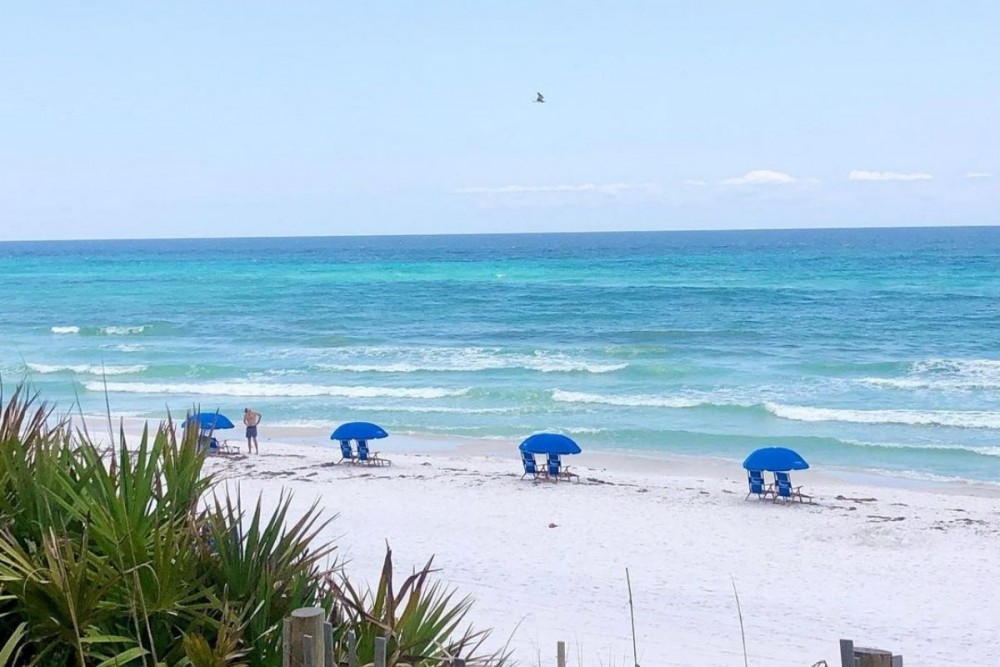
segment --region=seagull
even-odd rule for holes
[[[534,99],[534,102],[539,103],[544,103],[545,101],[544,96],[539,92],[536,93],[537,97],[535,101]]]

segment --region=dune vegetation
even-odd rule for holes
[[[120,427],[113,447],[98,445],[85,430],[53,419],[52,409],[21,385],[5,403],[0,393],[0,633],[0,665],[101,666],[275,667],[281,664],[282,622],[296,607],[322,606],[336,626],[335,646],[340,658],[350,630],[358,637],[362,664],[369,660],[374,636],[388,637],[389,664],[436,665],[452,657],[463,657],[471,664],[502,664],[506,656],[482,651],[488,633],[465,627],[472,601],[431,580],[430,562],[394,588],[391,552],[387,550],[380,581],[372,588],[348,582],[337,562],[335,546],[316,537],[335,516],[324,517],[316,504],[302,516],[290,516],[290,497],[283,494],[268,514],[259,499],[247,507],[241,498],[222,495],[213,478],[202,470],[206,454],[199,449],[196,428],[179,435],[169,420],[130,444]]]

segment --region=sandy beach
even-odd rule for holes
[[[568,461],[583,480],[579,484],[523,481],[515,444],[493,441],[450,441],[398,436],[374,444],[394,465],[374,468],[333,465],[340,456],[321,430],[262,428],[260,455],[247,456],[238,432],[230,439],[242,452],[210,456],[206,468],[248,499],[260,496],[272,507],[283,489],[294,493],[293,510],[303,512],[317,499],[327,515],[338,515],[321,537],[335,541],[348,572],[355,580],[375,580],[388,540],[400,573],[433,557],[443,579],[477,600],[471,618],[478,627],[495,627],[494,645],[508,641],[521,665],[554,664],[555,642],[567,641],[571,665],[631,665],[631,639],[625,569],[631,570],[639,665],[738,665],[744,660],[733,583],[740,594],[750,664],[807,667],[822,659],[838,665],[838,638],[902,653],[908,666],[952,664],[992,667],[1000,661],[995,619],[1000,617],[1000,562],[995,556],[1000,527],[996,488],[987,485],[921,483],[841,471],[805,471],[794,475],[816,504],[786,506],[745,498],[747,484],[738,462],[687,458],[653,458],[589,451]]]

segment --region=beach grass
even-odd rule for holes
[[[397,587],[395,583],[391,548],[387,545],[381,574],[376,587],[360,590],[340,573],[329,583],[338,607],[337,615],[342,617],[341,628],[351,628],[357,639],[359,664],[366,664],[374,661],[374,642],[377,637],[387,637],[387,664],[437,664],[464,656],[468,665],[489,665],[500,667],[510,662],[510,655],[505,648],[490,652],[482,650],[491,633],[487,630],[475,630],[465,622],[473,604],[471,596],[457,597],[457,592],[431,579],[433,559],[404,579]]]
[[[239,494],[219,494],[214,477],[203,470],[206,453],[198,447],[197,429],[189,429],[179,438],[169,419],[152,432],[145,427],[137,442],[128,443],[121,428],[112,447],[99,446],[84,429],[74,429],[68,421],[52,422],[52,409],[21,385],[3,405],[0,417],[0,635],[7,642],[0,649],[0,665],[129,665],[211,667],[274,667],[282,662],[282,621],[297,607],[340,608],[340,638],[349,630],[361,637],[388,636],[393,650],[390,663],[431,664],[446,656],[460,656],[477,665],[487,661],[476,656],[486,633],[469,629],[453,638],[472,602],[429,580],[430,565],[404,580],[398,591],[393,588],[391,552],[386,553],[382,580],[374,593],[358,594],[337,565],[334,543],[316,539],[334,517],[323,517],[316,503],[305,512],[289,516],[290,493],[268,503],[269,511],[262,510],[261,498],[247,506]]]

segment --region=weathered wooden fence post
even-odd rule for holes
[[[841,667],[903,667],[903,656],[893,656],[891,652],[878,649],[855,647],[853,640],[840,639]]]
[[[331,622],[325,622],[323,627],[324,631],[323,637],[325,661],[324,667],[337,667],[334,654],[333,637],[334,628]]]
[[[303,667],[322,667],[322,665],[316,665],[314,661],[315,656],[314,651],[315,642],[313,637],[309,635],[302,635],[302,645]]]
[[[282,652],[283,658],[282,663],[282,667],[290,667],[291,649],[291,622],[290,618],[283,618],[283,643]]]
[[[293,610],[286,626],[288,630],[284,638],[283,645],[284,652],[283,659],[283,667],[326,667],[325,658],[324,621],[325,611],[320,607],[309,607]]]
[[[557,641],[557,667],[566,667],[566,649],[565,642],[561,641]]]
[[[854,651],[855,655],[858,659],[858,667],[892,667],[892,652],[876,649],[855,647]]]
[[[374,645],[374,667],[386,667],[386,657],[387,639],[383,637],[375,638]]]
[[[348,667],[358,667],[357,640],[356,635],[352,630],[348,635]]]
[[[848,639],[841,639],[840,642],[841,667],[855,667],[854,652],[854,648],[853,641]]]

